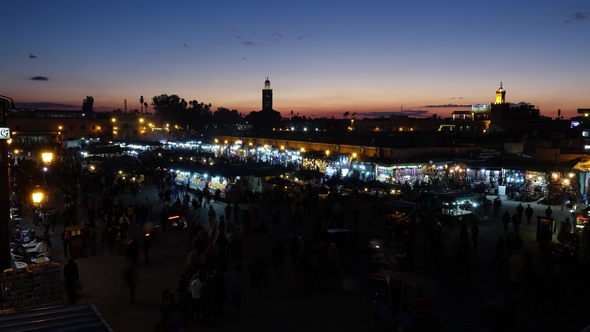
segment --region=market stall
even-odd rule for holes
[[[416,203],[399,200],[392,200],[380,203],[379,202],[377,209],[383,214],[385,223],[384,229],[392,234],[392,238],[410,231],[414,226],[414,213],[418,210],[420,205]]]
[[[457,191],[451,192],[435,193],[436,207],[438,211],[438,216],[441,223],[445,223],[451,225],[461,224],[469,221],[476,217],[476,213],[480,205],[481,199],[481,195],[470,191]]]

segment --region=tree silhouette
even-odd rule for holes
[[[143,105],[145,107],[145,111],[147,115],[148,113],[148,103],[146,102],[144,102]]]
[[[143,113],[144,99],[145,98],[141,95],[139,100],[141,108],[141,113]]]
[[[280,112],[272,110],[263,110],[257,112],[253,111],[245,117],[246,121],[251,125],[254,130],[261,131],[272,131],[273,128],[279,126],[282,118]]]
[[[92,96],[88,96],[83,100],[82,111],[87,112],[93,112],[93,107],[94,99]]]
[[[345,113],[344,111],[343,118],[345,118],[346,119],[350,114],[349,110],[348,112],[347,110]]]

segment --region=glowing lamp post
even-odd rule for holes
[[[45,165],[49,165],[52,161],[53,157],[53,153],[51,152],[46,152],[42,153],[42,158],[43,162]]]
[[[43,163],[44,163],[45,167],[43,167],[43,179],[46,186],[47,184],[47,182],[45,173],[46,173],[48,169],[47,167],[51,162],[53,158],[53,153],[51,152],[43,152],[41,155]]]
[[[33,202],[36,206],[37,205],[41,204],[44,195],[42,191],[36,191],[32,193],[32,196]]]

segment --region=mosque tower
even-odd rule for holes
[[[503,88],[502,83],[501,81],[499,89],[496,90],[496,95],[495,104],[504,104],[505,102],[505,98],[506,90]]]
[[[265,81],[264,88],[262,91],[262,110],[265,111],[269,110],[273,110],[273,93],[271,88],[270,87],[270,82],[268,78],[268,76]]]

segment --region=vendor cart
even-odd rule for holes
[[[436,292],[437,284],[433,281],[411,273],[384,272],[372,274],[371,278],[378,290],[376,297],[372,304],[372,310],[377,319],[387,321],[396,325],[396,331],[402,332],[408,329],[414,329],[425,321],[430,316],[434,313],[436,298]]]

